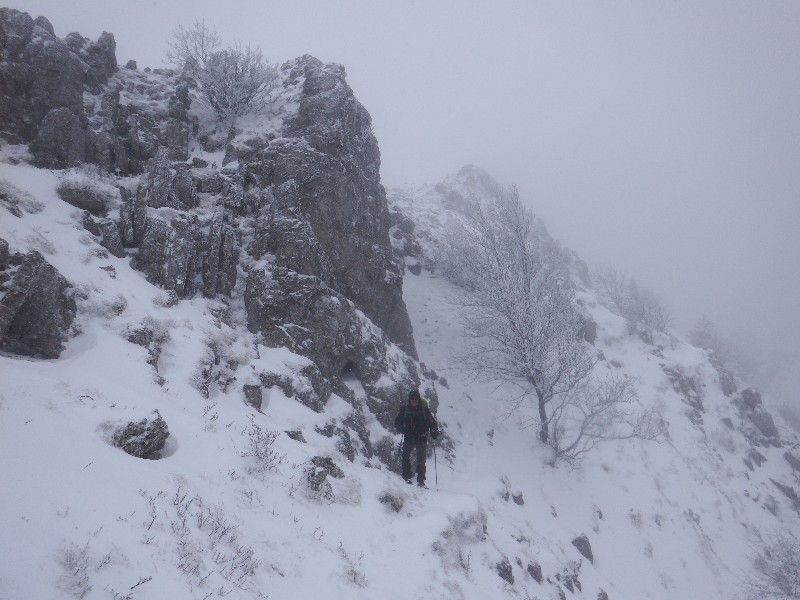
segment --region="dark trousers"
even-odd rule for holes
[[[416,461],[417,479],[418,483],[424,483],[426,476],[426,454],[427,436],[405,436],[402,449],[402,472],[403,478],[407,480],[412,478],[413,474],[411,463],[411,454],[412,448],[416,448]]]

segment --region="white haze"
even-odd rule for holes
[[[227,39],[259,46],[273,63],[308,53],[346,66],[350,85],[371,114],[382,152],[384,185],[434,183],[468,163],[480,165],[505,184],[514,183],[554,235],[593,265],[614,265],[658,293],[675,315],[675,325],[685,331],[704,313],[766,362],[772,388],[788,401],[797,401],[800,323],[795,306],[800,288],[800,73],[800,3],[782,1],[742,2],[607,2],[585,3],[509,1],[341,1],[334,2],[212,1],[11,0],[6,5],[49,18],[61,38],[72,30],[94,39],[104,30],[115,33],[119,63],[136,58],[139,68],[164,66],[165,43],[175,26],[203,18]]]

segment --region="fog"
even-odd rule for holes
[[[480,165],[503,184],[517,183],[522,196],[558,239],[578,252],[591,266],[610,265],[627,273],[658,294],[673,313],[675,327],[686,332],[704,313],[764,365],[769,379],[759,383],[788,402],[800,400],[800,318],[795,307],[800,283],[800,3],[787,1],[623,2],[442,1],[340,0],[334,2],[229,0],[222,2],[99,0],[24,0],[5,4],[50,19],[60,38],[74,30],[94,40],[104,30],[115,33],[118,62],[136,59],[140,68],[164,66],[165,45],[174,27],[202,18],[227,40],[258,45],[275,64],[305,53],[346,66],[350,85],[372,116],[382,155],[382,177],[385,185],[434,183],[468,163]]]

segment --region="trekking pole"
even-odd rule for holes
[[[436,454],[436,440],[434,440],[433,447],[434,458],[435,470],[435,476],[436,488],[438,491],[438,470]]]

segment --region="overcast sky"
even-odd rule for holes
[[[746,338],[765,356],[793,354],[780,367],[793,389],[800,389],[800,317],[798,313],[800,238],[800,1],[601,1],[595,2],[355,0],[319,1],[207,0],[6,0],[5,5],[48,17],[60,38],[75,30],[94,40],[104,30],[115,33],[118,62],[136,59],[140,68],[164,66],[165,43],[176,26],[202,18],[227,39],[258,45],[273,63],[308,53],[346,66],[349,84],[371,114],[382,153],[382,178],[387,187],[408,183],[435,183],[469,162],[483,167],[503,184],[516,183],[527,202],[557,238],[580,253],[592,265],[614,265],[657,293],[671,309],[676,326],[687,330],[704,312],[730,334]]]

